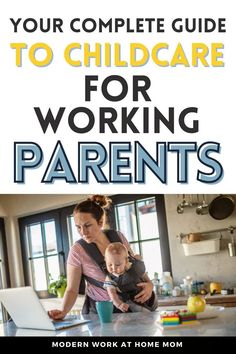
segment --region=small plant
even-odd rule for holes
[[[66,289],[67,284],[67,280],[64,274],[61,274],[58,278],[58,280],[54,281],[53,280],[51,276],[51,274],[49,274],[50,283],[48,288],[48,292],[51,294],[53,294],[59,297],[63,297]]]

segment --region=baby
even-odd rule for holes
[[[127,248],[121,242],[111,243],[106,249],[105,254],[105,259],[107,270],[109,274],[105,280],[104,286],[107,290],[110,297],[114,305],[123,312],[131,311],[132,312],[139,312],[145,310],[154,311],[157,307],[157,299],[153,291],[151,298],[144,303],[136,303],[134,297],[142,290],[137,285],[138,283],[147,281],[145,278],[145,267],[144,262],[129,255]]]

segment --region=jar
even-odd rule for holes
[[[181,295],[181,291],[180,287],[176,286],[175,286],[172,292],[172,295],[175,297],[177,297]]]
[[[170,272],[163,272],[162,276],[160,280],[160,283],[162,287],[162,294],[167,296],[172,294],[173,286],[173,282],[172,278],[170,274]]]
[[[187,276],[183,279],[184,285],[184,295],[187,296],[191,295],[192,293],[192,278],[193,277]]]

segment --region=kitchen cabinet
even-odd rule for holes
[[[206,304],[207,304],[215,306],[232,307],[236,307],[236,294],[232,295],[216,295],[210,296],[212,295],[207,295],[205,296]],[[188,297],[187,296],[175,297],[166,297],[160,296],[159,295],[158,300],[159,307],[168,306],[174,306],[187,305],[187,301]]]

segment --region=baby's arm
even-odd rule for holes
[[[121,301],[117,293],[116,284],[115,282],[111,280],[109,276],[106,276],[104,284],[104,288],[107,290],[108,294],[114,305],[116,307],[122,311],[123,312],[124,312],[128,311],[129,305]]]
[[[111,287],[107,287],[107,289],[109,296],[111,299],[115,307],[116,307],[122,311],[123,312],[127,312],[129,307],[129,305],[121,301],[119,297],[115,288]]]

